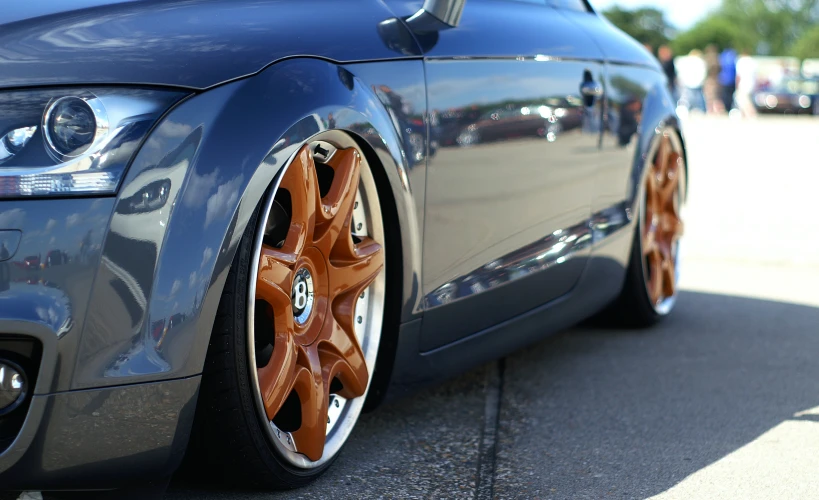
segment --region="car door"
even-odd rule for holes
[[[428,161],[423,259],[423,290],[425,302],[421,349],[429,351],[518,316],[568,292],[578,280],[589,252],[590,198],[597,164],[600,129],[602,55],[590,38],[544,1],[468,0],[458,28],[442,31],[425,54],[431,145],[437,146]],[[532,127],[532,116],[540,125]]]
[[[632,241],[631,234],[621,234],[616,238],[608,238],[630,223],[628,213],[638,190],[639,165],[644,161],[639,155],[641,134],[646,137],[645,131],[655,129],[665,117],[666,110],[674,106],[663,74],[660,70],[657,60],[636,41],[625,35],[600,16],[587,11],[583,0],[546,0],[562,7],[558,11],[579,29],[591,35],[603,50],[607,61],[604,82],[606,98],[606,108],[599,164],[591,201],[592,227],[595,231],[595,257],[621,257],[624,253],[621,246],[629,247]]]

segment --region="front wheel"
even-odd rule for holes
[[[290,488],[305,485],[323,472],[338,455],[360,415],[375,365],[381,334],[385,295],[385,238],[376,186],[365,157],[355,142],[343,133],[331,131],[320,135],[297,152],[278,178],[278,184],[257,212],[241,242],[223,293],[208,352],[192,446],[202,449],[201,461],[230,481],[259,487]]]
[[[623,325],[634,327],[650,326],[671,312],[676,302],[678,292],[680,239],[684,229],[681,213],[686,194],[686,170],[681,141],[676,132],[668,130],[661,135],[652,155],[645,180],[642,186],[637,226],[634,237],[625,284],[619,298],[608,308],[606,315]]]

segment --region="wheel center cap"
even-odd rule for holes
[[[313,279],[310,272],[307,268],[300,268],[297,272],[294,278],[291,294],[291,299],[294,317],[296,322],[301,325],[305,323],[309,318],[312,311],[314,299],[314,290]]]

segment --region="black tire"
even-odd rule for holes
[[[628,268],[623,288],[617,299],[604,311],[602,318],[605,323],[626,328],[647,328],[657,323],[663,316],[657,313],[651,303],[644,284],[645,279],[642,261],[642,256],[639,226],[634,232]]]
[[[301,487],[313,481],[331,466],[336,457],[315,469],[298,469],[288,464],[278,456],[267,438],[256,411],[247,355],[247,293],[253,252],[254,236],[257,229],[260,208],[257,208],[241,241],[227,278],[218,309],[205,363],[194,426],[185,466],[186,475],[196,474],[195,479],[255,489],[288,489]]]

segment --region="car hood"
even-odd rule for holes
[[[393,17],[380,0],[368,0],[351,9],[337,0],[319,0],[306,3],[295,1],[204,0],[138,1],[106,0],[35,0],[24,2],[11,2],[0,17],[0,88],[72,84],[135,84],[168,85],[201,89],[256,72],[278,59],[295,55],[316,56],[340,62],[397,58],[401,55],[379,36],[378,24]]]

